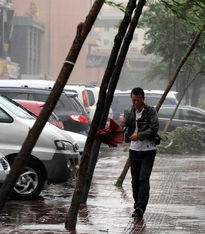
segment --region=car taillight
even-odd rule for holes
[[[122,116],[121,115],[118,119],[118,122],[121,123],[124,121],[124,117]]]
[[[85,108],[89,107],[87,96],[85,91],[82,91],[83,104]]]
[[[86,116],[81,115],[77,114],[69,114],[68,116],[71,120],[83,123],[88,124],[88,120]]]

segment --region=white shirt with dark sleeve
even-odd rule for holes
[[[156,150],[156,146],[154,142],[147,139],[143,140],[131,141],[130,145],[130,149],[136,151],[145,151]],[[141,118],[142,114],[142,113],[144,109],[143,108],[141,112],[137,112],[136,110],[136,127],[135,131],[136,133],[138,132],[137,121],[137,120]]]

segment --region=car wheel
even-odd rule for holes
[[[23,170],[23,171],[19,177],[18,180],[15,185],[13,191],[11,195],[12,198],[19,199],[29,200],[32,199],[36,199],[43,189],[45,182],[45,178],[42,170],[40,166],[38,165],[39,163],[31,160]]]

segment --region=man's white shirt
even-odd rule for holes
[[[145,151],[156,150],[156,146],[154,142],[146,139],[142,141],[141,140],[133,141],[131,141],[130,145],[130,149],[136,151]],[[136,126],[135,133],[139,132],[138,131],[137,120],[141,118],[142,114],[143,110],[144,112],[144,107],[141,112],[137,112],[137,109],[136,112]]]

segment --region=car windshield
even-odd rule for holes
[[[132,104],[130,96],[130,94],[126,95],[118,95],[114,96],[112,104],[112,107],[113,111],[121,113],[124,113],[124,110],[128,109]],[[151,106],[156,106],[158,103],[161,97],[161,95],[146,95],[145,93],[145,103]],[[166,97],[163,103],[163,105],[175,105],[177,104],[175,99],[174,98]]]
[[[19,106],[15,104],[11,101],[6,98],[2,97],[1,95],[0,98],[0,103],[4,106],[10,111],[17,116],[24,119],[34,119],[30,114],[25,111]]]

